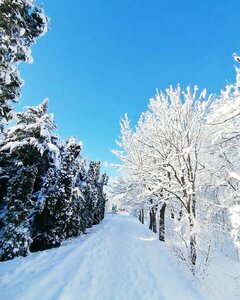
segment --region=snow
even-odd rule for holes
[[[25,28],[21,28],[19,34],[19,36],[23,36],[24,35],[26,31]]]
[[[6,73],[5,78],[5,84],[8,85],[11,83],[11,77],[9,73]]]
[[[239,87],[240,85],[240,68],[239,68],[235,66],[236,76],[236,86]]]
[[[49,151],[53,154],[54,162],[54,163],[57,169],[58,168],[59,170],[60,166],[60,153],[59,148],[55,145],[51,143],[47,143]]]
[[[108,214],[101,224],[94,226],[87,234],[75,239],[68,240],[59,248],[31,254],[25,258],[18,258],[0,264],[0,299],[23,300],[41,300],[44,292],[44,300],[77,300],[81,299],[88,300],[166,300],[212,300],[239,299],[240,273],[240,264],[218,255],[215,256],[210,266],[209,274],[203,286],[193,288],[193,284],[173,263],[171,253],[165,243],[159,242],[156,235],[135,218],[126,214],[116,215]]]
[[[229,177],[236,179],[236,180],[240,181],[240,175],[234,172],[230,172],[229,170]]]
[[[137,219],[126,215],[108,215],[101,224],[93,227],[90,234],[68,241],[60,248],[32,254],[25,258],[18,258],[0,264],[0,299],[34,300],[41,299],[44,292],[44,300],[50,299],[69,300],[79,299],[90,300],[135,300],[154,299],[159,300],[164,299],[174,300],[203,299],[192,289],[190,284],[172,264],[169,253],[165,247],[149,229],[139,223]]]
[[[205,282],[205,286],[202,287],[203,292],[206,296],[206,299],[212,300],[224,300],[228,299],[235,300],[240,300],[240,266],[239,262],[234,261],[227,258],[223,256],[216,254],[211,263],[209,270],[209,274]]]
[[[1,148],[1,151],[4,151],[10,149],[10,152],[12,152],[15,148],[22,147],[22,146],[27,144],[27,142],[26,141],[22,141],[20,142],[17,141],[13,142],[9,142]]]

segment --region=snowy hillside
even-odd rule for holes
[[[25,258],[18,258],[0,264],[0,299],[33,300],[43,299],[80,300],[143,300],[154,299],[159,300],[164,299],[168,300],[195,299],[213,299],[209,297],[202,297],[194,290],[191,284],[171,262],[170,255],[164,244],[158,241],[156,236],[136,219],[127,215],[108,215],[101,224],[93,227],[89,234],[73,240],[58,248],[32,254]],[[210,293],[215,293],[216,299],[226,299],[222,293],[213,288]],[[234,290],[230,295],[228,290],[229,299],[237,299],[234,295]]]

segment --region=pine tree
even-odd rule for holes
[[[108,178],[106,174],[104,174],[100,177],[100,161],[90,161],[89,167],[86,179],[86,183],[83,190],[84,195],[85,199],[85,210],[84,214],[86,222],[88,228],[89,227],[94,224],[98,224],[102,220],[104,216],[106,197],[103,191],[104,186],[107,184]]]
[[[102,190],[107,181],[106,173],[100,178],[100,162],[91,162],[87,172],[84,163],[80,164],[79,157],[81,146],[73,137],[65,143],[60,141],[52,132],[56,129],[52,114],[48,114],[48,101],[44,100],[40,105],[33,107],[28,107],[26,112],[16,113],[16,124],[6,131],[3,125],[12,119],[12,104],[18,101],[22,84],[17,64],[22,61],[32,63],[31,46],[35,43],[36,39],[47,31],[48,19],[45,15],[42,8],[36,8],[34,0],[0,0],[0,136],[0,260],[6,260],[19,256],[26,256],[30,251],[36,251],[59,246],[63,240],[69,237],[77,236],[90,226],[99,222],[104,216],[106,196]]]
[[[5,214],[1,214],[1,222],[3,225],[0,232],[0,260],[2,261],[10,259],[16,256],[26,256],[29,252],[29,246],[31,242],[30,233],[30,225],[29,220],[34,204],[31,198],[33,190],[37,169],[34,167],[25,167],[21,166],[14,177],[10,180],[7,195],[4,202],[7,205],[3,208],[6,212]]]
[[[97,222],[99,222],[102,220],[103,220],[105,213],[105,207],[107,199],[106,193],[104,193],[104,186],[107,185],[108,181],[108,177],[106,173],[106,172],[102,175],[101,176],[98,185],[98,199],[97,206],[95,214]]]
[[[44,100],[40,105],[33,107],[28,107],[26,112],[16,113],[16,125],[12,127],[7,131],[6,138],[0,150],[1,155],[7,157],[8,163],[12,160],[14,164],[19,163],[25,166],[30,166],[35,165],[38,170],[37,176],[34,188],[34,193],[40,189],[43,183],[43,179],[50,167],[59,164],[60,155],[58,147],[58,142],[57,137],[52,134],[52,132],[56,127],[52,114],[47,114],[48,106],[48,101]],[[10,176],[9,172],[5,166],[1,165],[1,159],[0,161],[0,165],[8,174]],[[4,165],[4,160],[2,162]]]
[[[79,223],[79,227],[77,229],[77,222],[73,222],[73,227],[76,227],[75,232],[84,233],[85,233],[86,229],[90,226],[90,218],[88,213],[87,212],[87,203],[85,195],[85,192],[87,184],[88,173],[86,167],[86,160],[83,160],[80,165],[76,181],[74,196],[78,210],[76,211],[75,218],[78,219]]]
[[[0,78],[0,139],[3,132],[4,124],[12,118],[12,107],[10,102],[17,102],[20,95],[20,89],[22,85],[22,81],[20,78],[17,64],[22,61],[30,63],[32,60],[30,47],[35,43],[36,39],[47,31],[48,20],[44,13],[42,8],[36,8],[34,0],[2,0],[0,3]]]
[[[52,114],[47,114],[48,106],[48,101],[44,100],[40,105],[33,107],[27,107],[27,112],[16,113],[16,125],[12,127],[7,131],[6,138],[0,150],[3,153],[9,153],[16,159],[25,165],[31,165],[35,164],[38,165],[40,176],[44,173],[43,169],[47,170],[51,164],[58,164],[59,156],[59,150],[57,144],[57,138],[51,133],[56,127]]]
[[[81,145],[73,137],[66,142],[66,146],[62,155],[62,161],[59,169],[50,169],[44,185],[40,195],[33,223],[33,242],[31,246],[31,251],[36,251],[59,246],[64,239],[69,236],[72,230],[71,225],[71,218],[74,212],[73,209],[73,191],[75,186],[78,167],[78,159],[81,149]]]
[[[0,214],[1,216],[1,212],[4,206],[4,201],[2,200],[6,197],[7,193],[7,187],[9,178],[11,173],[14,174],[15,170],[14,172],[11,172],[12,167],[14,165],[9,156],[9,155],[2,153],[0,153]],[[1,221],[0,222],[0,231],[2,226]]]
[[[91,161],[89,165],[88,171],[87,174],[86,183],[83,193],[84,191],[85,203],[85,209],[84,216],[86,220],[87,227],[91,227],[92,225],[97,223],[97,220],[95,220],[95,211],[98,199],[98,191],[97,187],[100,174],[100,163],[98,160],[97,162]]]
[[[3,241],[8,239],[13,243],[14,239],[21,240],[21,231],[24,237],[25,232],[30,232],[29,226],[31,226],[28,219],[29,214],[27,206],[30,210],[30,206],[23,203],[31,203],[31,215],[33,212],[35,204],[39,197],[39,194],[48,170],[58,165],[59,159],[59,150],[57,146],[57,142],[56,137],[52,135],[52,131],[55,127],[52,115],[47,113],[47,100],[35,107],[28,107],[27,111],[17,114],[17,124],[7,131],[6,138],[0,150],[0,172],[1,194],[0,204],[1,214],[0,228],[3,236]],[[2,255],[2,259],[6,259],[11,258],[17,255],[23,255],[27,254],[24,243],[18,245],[18,251],[15,251],[16,247],[14,248],[7,244],[2,244],[2,248],[6,249]],[[17,220],[12,221],[13,216],[25,216],[25,221],[18,222]],[[20,198],[16,198],[13,194],[18,193]],[[25,184],[28,190],[25,192]],[[27,244],[29,248],[30,240]]]
[[[85,223],[83,219],[84,203],[84,197],[80,189],[77,186],[73,188],[71,206],[71,214],[68,220],[66,228],[66,238],[79,236],[81,233],[85,233],[86,227],[85,228]]]

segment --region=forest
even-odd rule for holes
[[[85,233],[86,229],[99,222],[104,218],[106,195],[103,189],[108,180],[107,173],[100,174],[100,161],[89,161],[81,157],[82,144],[74,137],[70,137],[65,141],[55,134],[56,126],[53,114],[48,112],[48,102],[47,98],[37,106],[27,107],[24,112],[15,112],[13,104],[19,102],[23,81],[20,77],[18,63],[23,62],[32,63],[31,47],[36,41],[40,37],[48,31],[49,18],[45,16],[43,9],[36,6],[35,1],[16,0],[12,1],[0,1],[0,10],[1,14],[0,23],[0,157],[0,260],[4,261],[19,256],[25,256],[32,252],[57,247],[67,238],[78,236]]]

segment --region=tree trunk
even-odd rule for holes
[[[152,209],[150,209],[149,214],[150,220],[149,225],[149,229],[152,230],[153,230],[152,223],[153,223],[152,220]]]
[[[195,266],[197,257],[196,248],[196,235],[194,231],[193,233],[193,228],[194,224],[193,220],[189,220],[192,221],[192,225],[190,225],[190,230],[191,228],[192,233],[190,237],[190,241],[191,257],[193,265],[194,266]],[[196,202],[195,193],[193,193],[192,196],[192,211],[193,217],[195,220],[196,214]]]
[[[157,205],[153,207],[152,210],[152,229],[154,233],[157,233],[157,220],[156,216],[157,210]]]
[[[142,220],[142,216],[141,215],[142,211],[140,209],[139,214],[139,219],[140,223]]]
[[[161,241],[165,241],[165,215],[166,203],[164,203],[161,208],[160,211],[159,229],[159,240]]]
[[[194,268],[196,264],[197,255],[196,250],[196,235],[194,231],[193,233],[193,222],[191,217],[189,217],[190,227],[190,252],[191,262],[193,267],[192,270],[194,274]]]
[[[190,237],[190,254],[192,266],[192,271],[194,275],[194,270],[196,263],[197,258],[196,245],[196,234],[194,231],[194,222],[196,215],[196,202],[195,193],[192,193],[191,197],[188,204],[189,214],[189,219]]]
[[[141,220],[142,224],[144,224],[144,209],[142,207]]]

